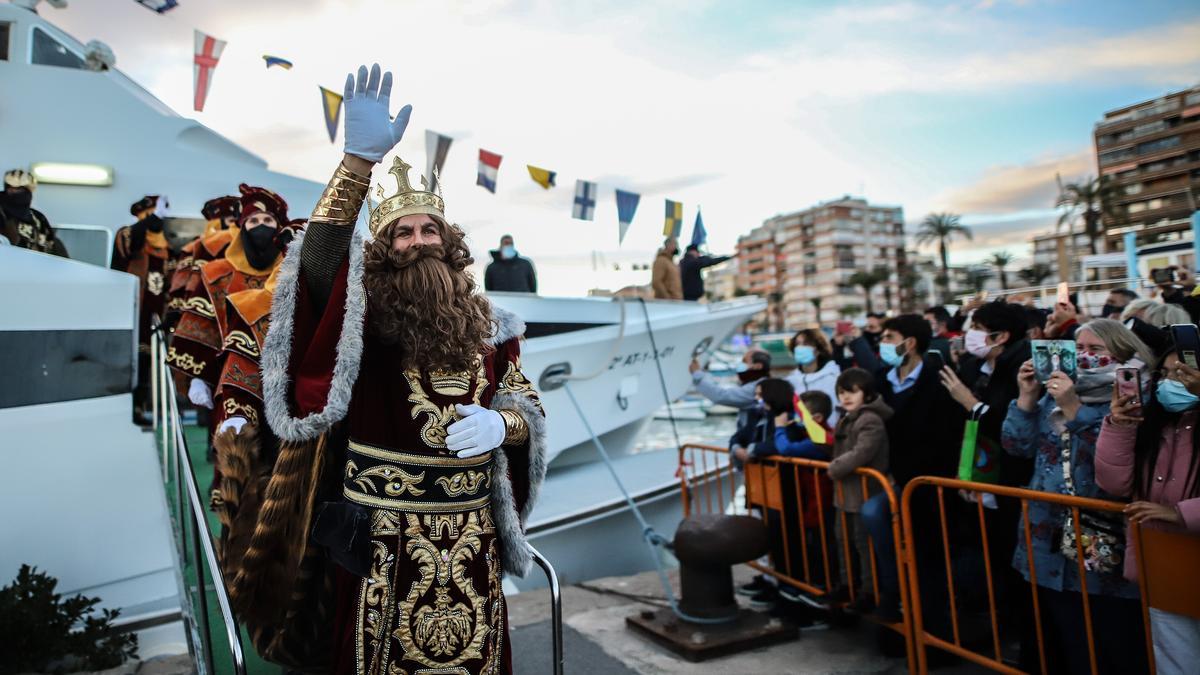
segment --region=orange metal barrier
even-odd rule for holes
[[[1081,586],[1082,605],[1091,670],[1098,673],[1096,650],[1080,526],[1080,510],[1121,513],[1123,503],[936,477],[922,476],[909,481],[902,494],[902,516],[907,555],[906,567],[910,576],[908,597],[913,607],[913,640],[916,649],[918,672],[923,675],[928,672],[926,646],[933,646],[985,667],[1004,673],[1023,673],[1003,661],[1001,649],[1001,630],[997,617],[995,581],[988,547],[990,543],[982,498],[975,501],[979,524],[979,534],[987,584],[987,597],[990,622],[991,655],[973,651],[964,645],[961,632],[950,539],[948,535],[945,494],[948,489],[956,500],[958,490],[995,495],[999,499],[1019,499],[1022,525],[1021,532],[1025,542],[1033,614],[1041,672],[1048,672],[1029,514],[1029,502],[1042,502],[1070,508],[1075,526],[1076,556]],[[921,591],[911,508],[913,494],[920,488],[935,488],[952,632],[952,641],[936,636],[926,629],[921,606]],[[1146,598],[1145,575],[1138,571],[1142,592],[1142,608],[1150,671],[1153,672],[1153,652]],[[1140,550],[1140,527],[1132,525],[1132,544]]]
[[[842,499],[842,483],[828,481],[826,474],[829,462],[778,456],[772,456],[747,462],[742,473],[747,507],[760,509],[765,523],[768,511],[778,513],[783,561],[776,560],[772,553],[770,566],[752,560],[746,565],[818,597],[828,597],[833,591],[832,583],[838,564],[836,541],[831,548],[827,514],[836,516],[835,526],[841,530],[841,560],[852,561],[852,543],[847,531],[847,515],[839,510],[832,511],[832,494]],[[728,449],[720,446],[689,444],[681,447],[679,472],[684,514],[723,512],[736,500],[738,475],[729,459]],[[909,671],[916,672],[910,605],[907,601],[908,576],[904,569],[905,560],[899,504],[889,480],[882,474],[872,469],[860,468],[855,471],[860,480],[864,500],[883,490],[889,502],[899,588],[901,620],[893,623],[879,622],[900,634],[904,639]],[[880,603],[877,553],[873,542],[868,538],[868,560],[859,562],[869,566],[875,603]],[[846,571],[850,604],[857,599],[854,564],[846,564]],[[789,531],[799,530],[800,564],[793,560],[788,540]],[[805,523],[812,510],[806,508],[806,498],[815,503],[816,524]],[[795,508],[785,508],[785,483],[794,495]],[[814,530],[815,542],[820,547],[819,558],[809,550],[810,530]],[[817,579],[812,568],[817,561],[822,572]],[[832,609],[849,603],[830,603]],[[794,499],[789,492],[786,502]]]

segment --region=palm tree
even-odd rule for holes
[[[821,310],[822,298],[818,297],[814,297],[809,300],[813,306],[815,310],[816,316],[816,322],[819,326],[821,323]]]
[[[943,287],[943,296],[948,299],[949,293],[948,242],[960,236],[969,240],[973,238],[971,232],[966,226],[961,224],[959,215],[950,213],[935,213],[927,216],[922,222],[916,234],[915,242],[920,246],[937,243],[942,270],[941,280]]]
[[[972,268],[967,270],[966,274],[968,287],[977,292],[982,290],[987,278],[990,276],[990,271],[985,268]]]
[[[1030,286],[1041,286],[1044,280],[1052,276],[1054,272],[1050,266],[1044,263],[1038,263],[1029,268],[1023,269],[1018,272],[1018,276],[1026,283]]]
[[[1007,274],[1005,268],[1013,261],[1013,256],[1007,251],[1001,251],[993,254],[988,263],[997,269],[1002,290],[1007,290]]]
[[[1066,224],[1069,236],[1076,220],[1082,217],[1085,234],[1088,238],[1090,251],[1093,255],[1097,253],[1096,240],[1103,235],[1103,216],[1112,216],[1111,198],[1113,194],[1113,188],[1108,177],[1103,176],[1099,178],[1088,177],[1076,183],[1063,183],[1060,176],[1056,176],[1059,192],[1055,205],[1063,210],[1056,226],[1056,230]]]
[[[844,317],[852,317],[862,312],[862,306],[850,304],[842,306],[839,310],[839,314]]]
[[[848,278],[848,283],[853,285],[862,287],[864,291],[866,300],[866,307],[868,314],[873,312],[871,293],[872,288],[887,279],[887,272],[881,268],[877,268],[869,272],[861,271],[856,272]]]

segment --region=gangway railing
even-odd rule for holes
[[[186,570],[190,561],[195,570],[197,583],[196,604],[197,613],[193,612],[191,598],[185,585],[182,601],[187,604],[183,613],[189,642],[194,656],[197,673],[204,675],[215,673],[213,643],[209,618],[205,567],[212,581],[229,647],[228,661],[236,675],[246,675],[246,661],[239,628],[232,611],[225,582],[219,566],[203,502],[200,498],[195,472],[189,454],[178,407],[175,383],[166,364],[166,347],[159,322],[151,334],[152,402],[154,429],[161,434],[165,488],[169,484],[172,468],[175,485],[175,525],[181,570]],[[193,641],[198,637],[200,643],[198,651]]]
[[[236,675],[246,675],[246,661],[239,626],[233,614],[224,577],[218,562],[211,532],[189,452],[177,401],[177,387],[166,362],[167,349],[161,323],[156,321],[151,336],[151,389],[153,430],[160,435],[164,488],[174,479],[175,532],[181,569],[187,569],[191,554],[198,556],[193,562],[197,577],[197,612],[193,612],[190,594],[185,585],[182,601],[186,633],[199,675],[216,673],[204,570],[206,566],[216,595],[229,647],[228,661]],[[535,547],[527,544],[533,560],[546,576],[551,598],[552,666],[554,675],[563,675],[564,658],[561,585],[554,567]]]

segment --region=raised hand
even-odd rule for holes
[[[390,95],[392,86],[392,72],[380,73],[380,66],[374,63],[369,73],[365,65],[358,68],[357,79],[353,73],[347,75],[344,91],[345,117],[345,153],[376,163],[382,160],[383,156],[400,142],[411,116],[411,105],[404,105],[393,120],[389,114]]]

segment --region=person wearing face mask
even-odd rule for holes
[[[729,406],[738,409],[737,424],[739,428],[747,422],[749,410],[757,404],[755,394],[757,383],[770,375],[771,359],[769,353],[759,348],[752,348],[747,350],[736,369],[739,384],[732,386],[723,386],[717,383],[711,375],[705,371],[697,359],[693,359],[689,366],[694,385],[698,392],[716,404]]]
[[[47,217],[41,212],[31,207],[33,195],[37,185],[36,179],[32,174],[20,169],[14,169],[4,173],[3,184],[3,192],[0,192],[0,236],[14,246],[69,258],[66,248],[57,237]]]
[[[1112,290],[1109,294],[1103,306],[1100,314],[1101,318],[1108,318],[1117,319],[1122,316],[1127,306],[1139,298],[1138,294],[1132,290],[1124,288],[1118,288]]]
[[[182,304],[182,313],[169,349],[167,362],[173,369],[189,379],[188,395],[193,404],[203,408],[214,409],[213,392],[219,380],[223,363],[221,356],[224,344],[231,337],[226,297],[243,290],[263,288],[282,259],[281,250],[276,238],[281,227],[289,223],[286,201],[268,189],[242,184],[237,229],[222,257],[203,266],[198,287]]]
[[[1157,386],[1147,391],[1147,405],[1140,406],[1136,395],[1114,396],[1110,415],[1104,421],[1097,444],[1095,467],[1097,484],[1110,494],[1134,500],[1124,509],[1130,520],[1138,522],[1144,527],[1200,534],[1200,435],[1193,432],[1200,417],[1200,398],[1183,384],[1185,369],[1172,346],[1156,368]],[[1200,660],[1200,620],[1152,607],[1149,611],[1157,672],[1165,675],[1188,673]],[[1131,581],[1137,581],[1136,547],[1130,536],[1127,540],[1124,574]]]
[[[652,276],[651,283],[654,299],[683,300],[682,279],[679,267],[675,264],[674,259],[679,250],[678,241],[673,237],[667,237],[657,253],[652,266]]]
[[[208,200],[200,211],[206,222],[205,229],[200,236],[183,246],[173,275],[168,295],[168,310],[178,313],[188,296],[194,293],[200,282],[200,271],[208,262],[221,257],[237,231],[237,221],[240,214],[240,198],[235,196],[224,196]]]
[[[882,326],[878,358],[873,354],[868,343],[860,339],[850,343],[855,360],[874,376],[878,393],[894,414],[886,421],[889,450],[889,465],[898,495],[912,478],[922,475],[949,477],[955,476],[965,416],[962,406],[955,402],[940,382],[939,372],[945,363],[939,352],[929,350],[932,333],[930,325],[920,314],[907,314],[888,319]],[[891,508],[882,490],[866,500],[859,513],[877,552],[889,552],[876,556],[879,568],[880,603],[877,609],[880,618],[891,620],[898,618],[900,604],[898,570],[891,527]],[[917,541],[918,564],[936,577],[941,551],[931,536]],[[937,519],[937,504],[925,494],[913,499],[914,518]],[[929,595],[924,604],[928,607],[945,607],[946,599],[938,595],[945,590],[933,582],[922,589]],[[932,613],[928,619],[939,626],[948,624],[948,616]]]
[[[811,391],[823,392],[831,401],[836,399],[836,382],[841,369],[833,357],[829,341],[821,330],[813,328],[806,328],[798,331],[789,342],[797,368],[786,376],[798,394]],[[838,417],[838,411],[833,410],[827,422],[835,427]]]
[[[493,261],[486,267],[484,283],[486,291],[495,291],[537,293],[537,277],[533,264],[529,259],[519,256],[515,248],[513,237],[507,234],[500,238],[500,245],[498,249],[490,251]]]
[[[168,245],[164,230],[164,222],[158,212],[166,207],[165,200],[156,195],[147,195],[130,206],[130,213],[138,220],[135,224],[119,228],[115,235],[110,268],[137,276],[139,281],[138,362],[138,384],[134,395],[135,421],[145,422],[139,412],[147,406],[150,389],[150,340],[153,317],[164,318],[166,310],[167,292],[175,264],[175,255]]]
[[[1075,335],[1078,363],[1076,380],[1056,370],[1044,384],[1037,379],[1032,361],[1024,362],[1018,372],[1019,397],[1010,404],[1002,429],[1001,440],[1005,452],[1034,460],[1034,468],[1027,489],[1054,494],[1073,494],[1081,497],[1113,500],[1116,496],[1103,490],[1096,480],[1096,441],[1111,405],[1117,367],[1143,367],[1153,359],[1144,343],[1118,321],[1098,318],[1079,327]],[[1068,509],[1048,502],[1030,501],[1027,508],[1032,551],[1026,552],[1024,521],[1017,524],[1017,544],[1011,564],[1027,581],[1031,578],[1029,556],[1033,558],[1044,639],[1043,644],[1049,672],[1091,673],[1087,642],[1078,638],[1086,632],[1080,610],[1082,585],[1077,562],[1062,553]],[[1148,671],[1144,639],[1129,639],[1143,634],[1138,586],[1121,577],[1120,570],[1110,572],[1088,571],[1086,581],[1091,610],[1097,661],[1107,673],[1140,673]],[[1022,663],[1026,669],[1038,663],[1038,649],[1028,637],[1022,643]]]

